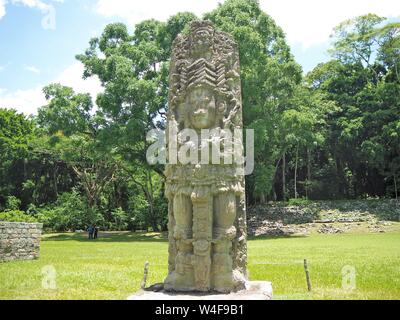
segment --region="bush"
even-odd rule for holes
[[[109,222],[109,230],[119,230],[117,231],[123,230],[127,230],[129,218],[127,213],[121,208],[116,208],[118,209],[114,209],[111,213],[112,218],[113,222]]]
[[[69,230],[74,231],[78,229],[86,229],[89,224],[101,224],[98,222],[102,222],[102,216],[95,212],[89,210],[85,200],[75,189],[72,192],[64,193],[60,195],[55,203],[42,208],[36,208],[38,220],[44,224],[44,228],[51,229],[57,231],[67,231]]]
[[[149,207],[147,202],[142,194],[136,194],[130,198],[129,206],[130,208],[129,212],[128,229],[132,231],[141,230],[146,230],[148,225],[147,222],[148,213]]]
[[[9,210],[11,211],[7,211],[0,213],[0,221],[15,222],[20,222],[35,223],[39,221],[36,218],[29,215],[28,215],[22,211],[16,210]]]
[[[21,200],[14,196],[9,196],[7,197],[6,206],[6,210],[13,210],[18,211],[21,205]]]

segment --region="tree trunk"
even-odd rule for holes
[[[343,166],[342,162],[340,158],[337,154],[334,154],[334,157],[336,165],[336,173],[338,181],[338,187],[337,185],[338,195],[335,196],[338,197],[344,197],[348,198],[347,191],[347,184],[345,176],[343,170]]]
[[[396,176],[394,176],[394,180],[395,192],[395,197],[397,201],[398,199],[398,194],[397,183]]]
[[[153,230],[153,232],[159,232],[159,229],[156,217],[155,218],[154,204],[152,200],[153,199],[149,200],[150,212],[151,217],[150,222],[151,226]]]
[[[309,194],[309,188],[311,181],[311,152],[310,148],[307,148],[307,179],[305,191],[306,191],[306,197],[308,200]]]
[[[297,145],[296,150],[295,166],[294,181],[294,189],[295,199],[299,198],[298,197],[297,188],[297,177],[298,161],[299,145]]]
[[[159,228],[157,219],[155,215],[154,204],[154,199],[153,195],[154,195],[152,180],[150,171],[148,170],[147,174],[149,187],[150,192],[148,192],[148,200],[149,202],[151,219],[150,220],[152,228],[154,232],[159,232]]]
[[[58,171],[57,169],[53,169],[53,178],[54,190],[56,197],[58,197],[58,193],[57,178],[57,171]]]
[[[284,153],[282,159],[282,191],[283,201],[286,201],[286,175],[285,177],[286,169],[286,153]]]

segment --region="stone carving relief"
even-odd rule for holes
[[[166,169],[166,196],[169,202],[169,273],[164,283],[165,290],[172,291],[230,292],[244,289],[247,280],[246,263],[247,258],[245,193],[244,176],[236,174],[242,165],[223,159],[220,164],[213,164],[211,150],[209,159],[200,163],[174,164],[169,160]],[[193,129],[199,134],[206,129],[212,130],[211,138],[196,145],[188,145],[188,151],[199,153],[204,148],[210,148],[208,142],[217,139],[219,152],[224,155],[230,155],[234,152],[242,153],[243,145],[241,137],[234,140],[232,144],[225,134],[242,128],[241,86],[238,48],[231,36],[216,30],[209,21],[200,21],[192,23],[189,35],[179,35],[174,42],[170,70],[170,88],[167,132],[180,132],[185,129]],[[167,142],[169,152],[175,151],[186,144],[186,140],[178,135],[176,141],[169,136]]]

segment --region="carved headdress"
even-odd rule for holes
[[[217,107],[217,121],[220,126],[226,128],[241,122],[241,119],[235,119],[241,116],[241,103],[239,57],[237,47],[233,39],[224,33],[216,31],[210,21],[197,21],[192,23],[191,28],[190,36],[179,35],[174,42],[171,62],[170,75],[169,118],[174,118],[179,124],[184,122],[186,106],[185,105],[187,92],[197,87],[205,87],[210,89],[214,94]]]

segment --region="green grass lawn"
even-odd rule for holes
[[[270,280],[273,284],[275,299],[400,299],[400,235],[399,231],[382,234],[356,234],[322,235],[316,234],[306,237],[270,238],[251,238],[248,243],[249,276],[251,280]],[[167,242],[160,234],[144,234],[120,233],[103,235],[101,239],[90,241],[86,240],[85,235],[72,234],[47,235],[42,238],[40,259],[35,261],[0,263],[0,299],[124,299],[139,289],[145,261],[150,261],[148,285],[163,281],[167,270]],[[350,291],[342,289],[342,268],[347,265],[356,267],[356,289]],[[50,266],[56,270],[56,289],[44,289],[42,285],[43,277],[42,271],[44,266]],[[311,295],[307,291],[303,263],[304,258],[308,259],[313,289]]]

